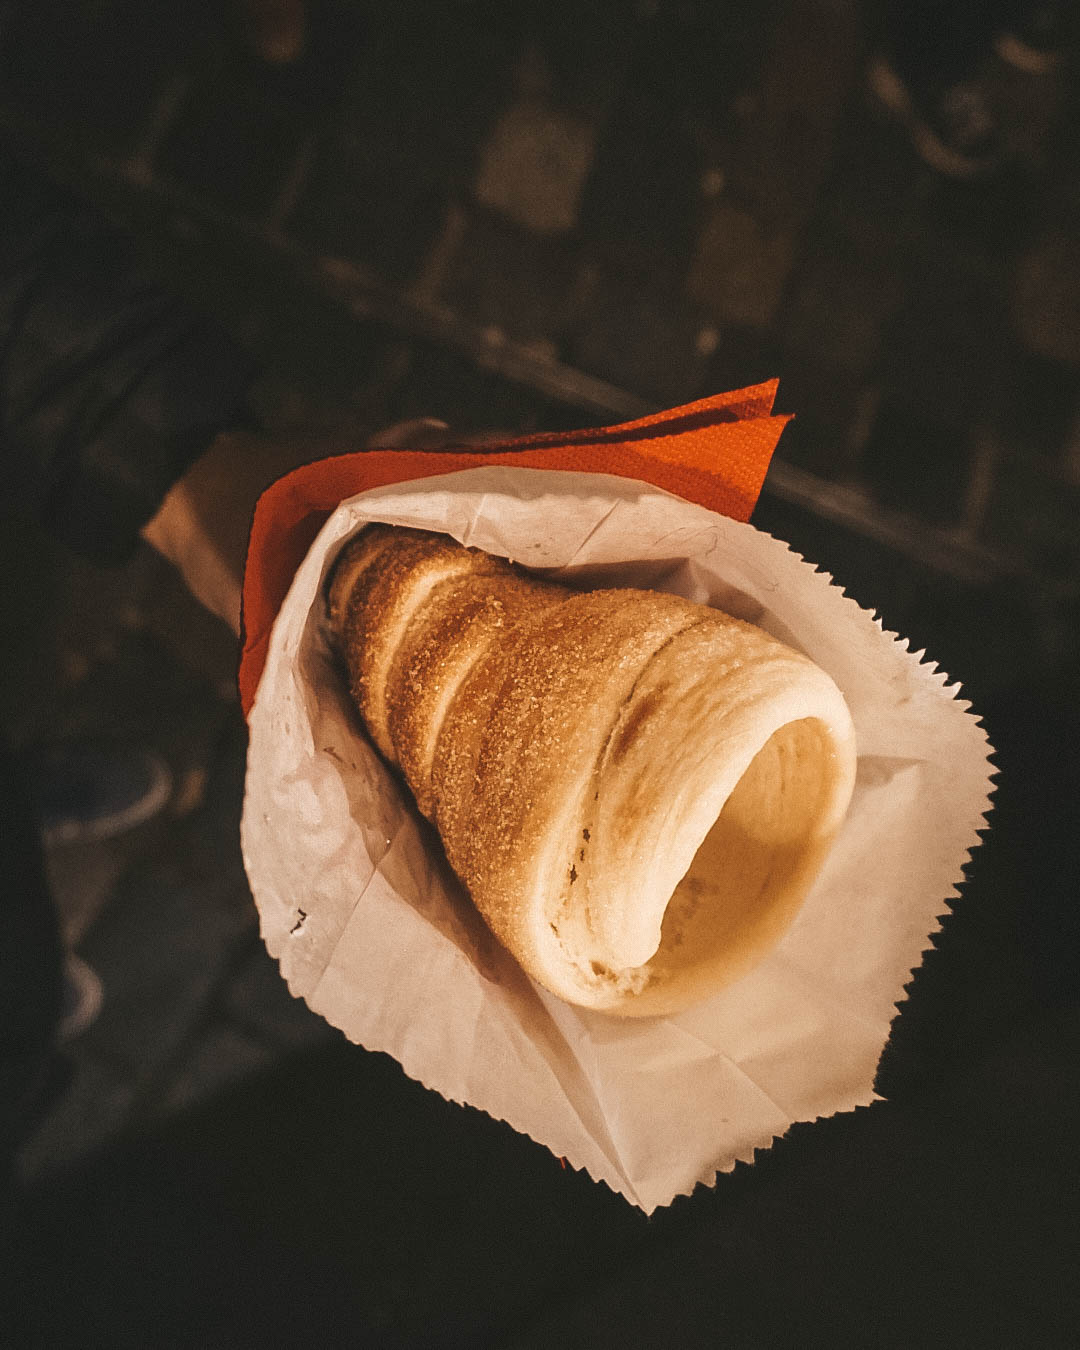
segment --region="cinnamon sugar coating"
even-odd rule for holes
[[[569,1002],[626,1016],[664,1015],[706,997],[744,972],[778,942],[813,880],[846,809],[854,778],[854,735],[848,710],[834,683],[809,660],[751,625],[669,594],[629,589],[574,591],[439,535],[372,524],[348,544],[335,564],[327,592],[329,619],[341,645],[354,698],[377,747],[404,776],[420,808],[436,825],[449,860],[489,926],[533,978]]]

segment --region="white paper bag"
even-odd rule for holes
[[[252,714],[241,844],[263,934],[292,991],[359,1045],[394,1055],[408,1074],[452,1101],[469,1103],[512,1125],[649,1212],[767,1146],[793,1124],[872,1102],[874,1074],[898,1001],[956,887],[989,807],[988,739],[953,685],[779,540],[647,485],[618,478],[499,466],[372,490],[344,502],[325,525],[296,575],[277,620]],[[428,529],[582,584],[624,584],[668,590],[750,620],[811,657],[833,677],[848,701],[858,734],[859,772],[848,818],[802,911],[778,947],[752,973],[707,1002],[669,1019],[624,1020],[570,1006],[534,984],[489,933],[446,864],[436,835],[365,738],[326,633],[322,583],[344,541],[369,519]]]

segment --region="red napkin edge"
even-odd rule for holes
[[[771,414],[779,381],[773,380],[609,427],[529,435],[481,449],[364,450],[326,458],[299,467],[269,485],[257,502],[249,538],[242,593],[241,644],[238,680],[242,711],[248,717],[264,667],[272,627],[294,576],[323,524],[341,502],[366,490],[488,465],[510,463],[515,467],[611,474],[642,481],[742,522],[750,519],[780,435],[791,417]]]

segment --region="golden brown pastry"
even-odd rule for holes
[[[848,806],[855,769],[854,731],[846,704],[832,680],[809,660],[746,622],[672,595],[627,588],[580,592],[532,577],[505,561],[423,531],[371,524],[349,543],[334,566],[328,594],[329,619],[344,651],[353,696],[376,746],[402,772],[421,810],[437,827],[450,862],[494,933],[535,980],[571,1003],[626,1016],[666,1014],[690,1006],[742,975],[780,939],[809,889]]]

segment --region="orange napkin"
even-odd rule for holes
[[[748,520],[759,495],[773,451],[789,417],[771,415],[778,382],[774,381],[719,395],[613,427],[531,435],[479,450],[452,448],[438,451],[372,450],[331,457],[298,468],[272,484],[258,501],[251,529],[243,587],[242,649],[238,677],[243,712],[249,714],[265,663],[271,629],[295,573],[324,522],[343,500],[376,487],[504,462],[528,468],[610,474],[646,482],[735,519]]]

